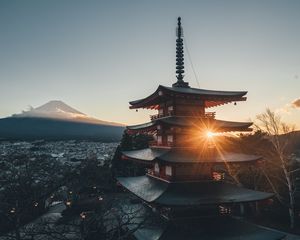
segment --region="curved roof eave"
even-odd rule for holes
[[[133,125],[125,127],[129,130],[140,130],[148,128],[150,128],[156,125],[156,121],[153,121],[149,122],[141,124]]]
[[[224,164],[228,164],[249,163],[258,161],[262,159],[262,156],[256,155],[252,155],[240,153],[226,152],[221,153],[217,152],[215,156],[212,158],[208,158],[204,155],[200,155],[196,152],[192,152],[188,154],[187,153],[182,151],[183,150],[172,150],[168,152],[159,156],[157,156],[157,159],[165,162],[174,163],[194,163],[192,164],[201,163],[205,163]]]
[[[148,96],[144,98],[132,101],[129,102],[130,106],[131,104],[130,108],[132,109],[134,108],[138,108],[143,107],[139,105],[141,104],[145,104],[151,100],[157,95],[158,95],[157,93],[161,87],[161,85],[159,85],[157,89],[154,91],[156,92],[154,92]]]
[[[219,153],[212,159],[207,159],[203,156],[194,151],[183,151],[182,149],[150,148],[144,148],[146,149],[127,151],[123,151],[122,153],[124,156],[134,160],[137,160],[145,162],[151,162],[155,160],[158,160],[171,163],[213,163],[220,164],[224,163],[225,164],[230,163],[234,164],[235,163],[241,163],[254,162],[262,159],[262,156],[256,155],[252,155],[240,153],[227,152]]]
[[[163,205],[175,206],[200,205],[211,205],[229,203],[237,203],[259,201],[271,198],[275,195],[272,193],[267,193],[253,190],[239,187],[232,184],[219,181],[210,181],[188,182],[169,182],[161,181],[150,176],[141,176],[137,177],[120,177],[116,179],[121,183],[120,184],[140,198],[147,202],[154,202]]]
[[[122,154],[127,157],[131,159],[133,159],[143,161],[152,161],[156,159],[157,157],[162,155],[168,152],[170,150],[168,149],[156,149],[146,148],[145,149],[126,151],[122,151]]]
[[[208,100],[213,100],[213,98],[223,98],[214,104],[210,103],[210,105],[215,106],[221,105],[225,103],[228,103],[234,101],[242,101],[246,99],[242,97],[247,94],[247,91],[225,91],[211,90],[194,88],[174,87],[168,87],[161,85],[159,85],[155,92],[150,95],[147,97],[133,101],[128,102],[131,106],[130,107],[131,109],[145,107],[152,105],[156,105],[155,100],[158,101],[159,97],[163,97],[158,94],[159,90],[163,89],[164,90],[172,93],[185,94],[197,96],[201,96],[206,98],[208,97],[207,101]],[[233,98],[234,99],[229,99],[229,98]],[[210,101],[213,102],[215,101]],[[206,106],[209,107],[211,106]]]
[[[254,123],[252,122],[237,122],[221,120],[205,118],[191,117],[166,116],[168,117],[165,117],[153,120],[153,121],[142,124],[127,126],[128,131],[129,130],[144,130],[152,128],[156,125],[160,123],[166,123],[175,126],[187,127],[194,126],[198,126],[197,122],[200,122],[209,126],[216,128],[217,132],[218,130],[229,131],[251,131],[252,129],[248,128]]]
[[[174,87],[168,87],[161,85],[159,86],[170,91],[178,93],[189,94],[194,95],[213,96],[211,97],[217,96],[228,97],[237,96],[241,97],[247,94],[247,91],[227,91],[211,90],[196,88],[192,88]]]

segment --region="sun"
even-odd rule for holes
[[[206,134],[207,138],[212,138],[214,135],[214,133],[210,131],[207,131]]]

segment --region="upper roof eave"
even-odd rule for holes
[[[212,90],[196,88],[192,88],[176,87],[169,87],[161,85],[159,85],[163,88],[173,92],[187,94],[191,94],[209,96],[220,96],[224,97],[226,96],[230,97],[235,96],[243,96],[247,94],[247,91],[228,91]]]
[[[224,100],[224,103],[234,101],[243,101],[246,99],[242,97],[247,94],[247,91],[225,91],[211,90],[196,88],[174,87],[168,87],[161,85],[159,85],[155,92],[148,96],[148,97],[133,101],[129,102],[130,106],[131,109],[147,107],[155,105],[159,103],[160,98],[164,97],[158,94],[160,90],[172,93],[183,95],[189,95],[198,96],[208,100],[215,100],[223,102]],[[221,104],[223,103],[216,103],[216,106]]]

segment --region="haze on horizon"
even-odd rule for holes
[[[217,111],[217,118],[226,120],[241,121],[253,119],[267,107],[282,114],[284,120],[300,127],[300,86],[300,1],[295,0],[283,1],[270,0],[264,1],[176,1],[110,1],[82,0],[48,1],[30,0],[26,1],[4,0],[0,2],[0,103],[0,117],[5,117],[22,111],[29,105],[37,107],[51,100],[61,100],[80,111],[103,120],[129,124],[141,123],[148,120],[149,111],[136,111],[128,109],[128,102],[144,97],[154,92],[159,84],[170,86],[175,80],[175,38],[176,18],[181,15],[185,38],[201,88],[223,90],[248,90],[248,100],[235,106],[231,104],[212,109]],[[185,81],[198,88],[185,47]]]

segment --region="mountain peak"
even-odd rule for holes
[[[30,111],[43,112],[52,113],[63,112],[77,114],[84,115],[86,115],[81,112],[71,107],[62,101],[60,100],[52,100],[43,105],[33,109],[33,110]]]
[[[45,118],[65,120],[72,121],[89,123],[107,125],[119,126],[123,126],[122,124],[111,122],[104,121],[94,118],[83,113],[71,107],[62,101],[60,100],[52,100],[48,102],[47,103],[35,108],[31,108],[27,111],[22,111],[22,113],[18,114],[13,114],[12,117],[29,118]]]

